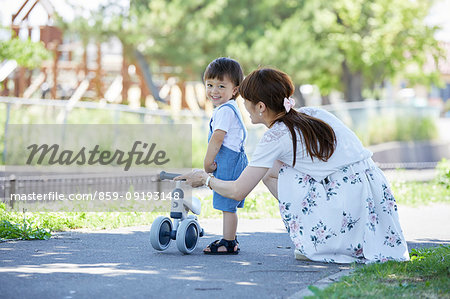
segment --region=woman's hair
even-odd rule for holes
[[[203,79],[205,81],[209,79],[213,79],[224,80],[224,77],[227,77],[235,86],[239,86],[243,80],[244,76],[243,71],[239,63],[235,60],[230,58],[221,57],[212,61],[207,67],[204,73]],[[235,99],[239,94],[239,90],[234,97]]]
[[[284,105],[284,99],[293,95],[294,91],[294,86],[289,76],[285,72],[270,68],[262,68],[254,71],[247,76],[241,84],[239,89],[241,96],[255,104],[261,101],[271,110],[275,112],[278,116],[270,126],[277,122],[282,121],[289,129],[291,133],[293,142],[293,166],[295,165],[297,144],[297,137],[296,130],[300,130],[307,153],[311,158],[315,157],[325,162],[333,155],[336,145],[336,136],[331,126],[319,119],[297,111],[293,109],[286,113]]]

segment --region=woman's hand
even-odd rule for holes
[[[190,172],[190,173],[176,177],[174,180],[186,180],[187,184],[193,187],[199,187],[205,185],[206,179],[207,179],[209,175],[204,171],[200,169],[195,169]]]

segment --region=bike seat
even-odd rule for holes
[[[201,211],[201,201],[196,197],[192,197],[190,198],[184,198],[183,201],[184,206],[197,215],[200,215]]]

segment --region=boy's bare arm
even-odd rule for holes
[[[204,168],[206,172],[210,173],[214,171],[217,167],[217,166],[214,161],[223,143],[224,138],[226,134],[226,132],[222,130],[215,130],[212,135],[210,140],[208,144],[207,152],[204,161]]]

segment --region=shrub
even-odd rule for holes
[[[448,189],[450,189],[450,161],[449,161],[444,158],[438,164],[436,168],[437,170],[437,179],[438,183],[442,185]]]

